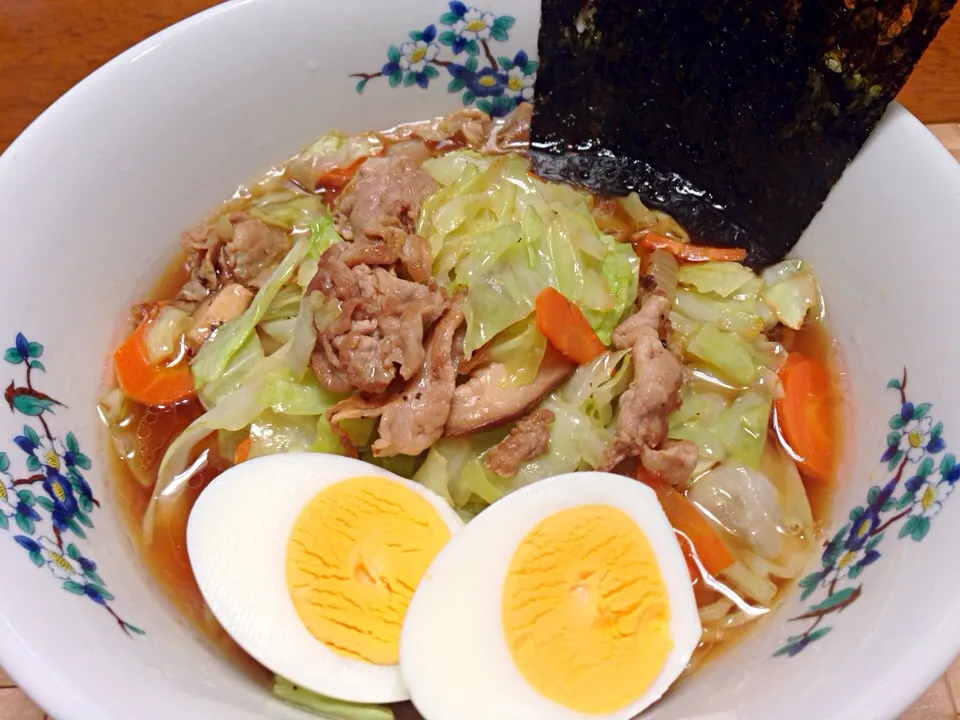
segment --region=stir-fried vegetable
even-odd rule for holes
[[[395,715],[389,706],[376,704],[353,703],[324,696],[299,687],[287,680],[277,675],[273,689],[273,694],[281,700],[311,711],[331,720],[394,720]]]
[[[552,411],[556,419],[550,424],[549,452],[522,463],[515,477],[505,480],[485,470],[482,463],[485,453],[506,435],[507,427],[464,438],[443,438],[432,446],[414,478],[459,508],[474,504],[487,505],[511,491],[548,477],[602,464],[606,448],[613,435],[613,426],[617,399],[629,385],[632,368],[629,351],[603,353],[592,361],[579,367],[567,382],[543,401],[539,407]]]
[[[156,365],[168,364],[176,359],[183,351],[182,339],[189,328],[191,323],[191,318],[187,313],[177,307],[165,306],[160,309],[148,324],[143,337],[147,358],[151,364]]]
[[[450,292],[463,287],[468,291],[464,309],[467,325],[465,348],[467,357],[502,331],[533,314],[536,296],[546,287],[552,287],[577,306],[602,343],[609,344],[612,331],[636,300],[639,277],[639,262],[629,245],[617,243],[612,237],[601,233],[588,209],[590,196],[568,187],[548,185],[530,176],[525,158],[512,152],[495,158],[466,151],[449,153],[425,163],[425,167],[443,187],[424,202],[417,231],[429,240],[434,256],[434,273],[439,284]]]
[[[662,507],[673,528],[688,538],[705,570],[716,577],[734,563],[734,558],[720,537],[713,529],[697,508],[687,498],[656,475],[646,471],[641,464],[638,468],[638,479],[655,491]],[[685,553],[690,551],[685,543],[680,543]]]
[[[762,291],[763,300],[780,322],[794,330],[800,329],[808,313],[820,304],[819,288],[815,279],[804,263],[796,259],[791,259],[767,269],[763,276],[767,286]]]
[[[341,317],[341,301],[308,291],[324,250],[340,240],[325,204],[329,191],[346,187],[366,158],[388,153],[365,167],[363,175],[389,165],[402,149],[389,144],[411,136],[365,134],[350,138],[332,132],[233,201],[210,226],[222,243],[233,237],[238,212],[274,226],[269,232],[289,250],[280,262],[253,280],[232,278],[247,307],[201,344],[185,302],[154,312],[117,351],[116,368],[122,389],[103,408],[112,432],[130,415],[122,406],[164,405],[195,396],[197,400],[168,408],[180,417],[162,458],[153,457],[139,479],[154,492],[143,525],[148,546],[158,514],[178,519],[190,478],[271,453],[304,452],[342,453],[345,433],[361,459],[415,480],[447,500],[466,521],[518,488],[556,475],[613,464],[618,442],[630,443],[627,424],[649,384],[670,388],[667,437],[697,445],[696,466],[676,488],[639,465],[636,478],[653,489],[681,543],[701,609],[706,641],[767,611],[780,591],[781,580],[798,577],[818,542],[804,481],[788,451],[800,459],[805,479],[828,482],[836,462],[832,423],[836,398],[827,366],[806,356],[786,352],[776,327],[801,328],[821,307],[819,286],[806,264],[791,258],[758,275],[744,265],[742,249],[697,246],[670,216],[645,206],[637,195],[599,199],[571,186],[543,183],[529,172],[528,160],[518,153],[447,152],[422,164],[440,187],[420,204],[416,231],[430,245],[432,281],[450,298],[457,294],[465,320],[447,354],[443,392],[437,391],[435,441],[420,455],[373,456],[379,418],[349,419],[332,428],[325,414],[347,396],[323,388],[310,368],[319,333]],[[645,373],[634,365],[633,350],[609,350],[616,325],[640,309],[652,292],[669,300],[669,323],[650,319],[663,345],[664,373]],[[346,703],[305,691],[278,676],[275,696],[332,719],[392,720],[387,706]],[[473,401],[461,383],[493,379],[474,394],[477,402],[510,409],[495,420],[506,423],[534,410],[550,411],[549,423],[538,416],[511,434],[511,426],[453,424],[438,415],[451,402]],[[333,340],[336,351],[364,342],[362,355],[392,364],[392,330],[370,309],[370,319],[354,314],[350,340]],[[432,362],[437,316],[401,329],[401,342],[422,343]],[[530,427],[537,432],[535,448],[514,456],[505,477],[491,471],[511,448],[507,435],[517,444]],[[384,392],[391,414],[412,397],[434,410],[432,394],[387,397],[403,385],[399,379]],[[373,276],[413,277],[406,256],[394,265],[376,265]],[[386,290],[359,284],[372,309]],[[773,405],[784,446],[770,431]],[[367,233],[353,226],[358,241],[381,242]],[[646,445],[628,453],[651,462]],[[563,368],[549,382],[551,359]],[[384,438],[395,418],[384,414]],[[642,411],[662,422],[656,407]],[[137,433],[124,427],[127,442]],[[362,396],[373,405],[382,397]],[[200,345],[191,364],[185,358]]]
[[[729,454],[750,468],[757,468],[766,438],[772,405],[772,397],[767,393],[751,390],[742,394],[720,415],[714,428],[714,432],[724,444]]]
[[[222,325],[201,348],[191,366],[196,387],[201,388],[223,375],[232,359],[252,335],[258,323],[263,319],[271,304],[302,262],[310,257],[317,258],[331,244],[340,240],[329,217],[314,222],[309,236],[300,239],[273,272],[244,313]]]
[[[168,405],[194,396],[196,391],[189,367],[183,361],[171,366],[156,363],[151,360],[145,337],[153,320],[149,317],[144,319],[132,334],[118,347],[113,356],[118,382],[122,390],[128,397],[147,405],[159,406]]]
[[[375,134],[371,133],[348,137],[334,131],[325,135],[291,161],[288,168],[288,173],[292,179],[311,192],[320,187],[339,188],[347,184],[363,160],[370,156],[382,153],[383,143]]]
[[[792,353],[778,373],[783,386],[783,397],[777,400],[777,422],[785,440],[789,445],[806,473],[813,479],[822,483],[829,482],[835,462],[835,450],[833,446],[836,391],[833,386],[828,369],[820,361],[801,353]]]
[[[687,492],[687,497],[729,533],[766,559],[773,560],[780,556],[783,545],[782,531],[783,519],[777,492],[771,483],[762,473],[732,464],[723,464],[694,481]]]
[[[505,432],[494,432],[468,438],[444,438],[432,446],[423,464],[413,478],[446,499],[456,508],[465,508],[474,495],[485,505],[491,504],[505,495],[506,491],[500,484],[501,480],[484,469],[482,462],[483,454],[504,436]]]
[[[676,257],[658,248],[650,254],[647,264],[647,276],[653,280],[655,290],[663,294],[671,303],[675,300],[680,270]]]
[[[249,436],[241,441],[237,447],[234,456],[234,463],[239,464],[246,461],[250,457],[251,439]]]
[[[746,256],[746,251],[741,248],[712,247],[695,245],[647,230],[642,230],[635,237],[635,242],[641,247],[649,251],[660,249],[670,253],[679,259],[688,262],[707,262],[711,261],[742,262]]]
[[[325,417],[325,412],[343,397],[323,389],[307,368],[316,340],[315,318],[318,298],[305,294],[299,298],[291,339],[272,353],[265,354],[254,330],[280,295],[284,284],[294,278],[299,265],[339,240],[328,218],[315,227],[310,236],[300,240],[282,261],[244,314],[223,326],[201,349],[193,365],[194,376],[207,380],[200,393],[209,410],[185,429],[168,447],[161,463],[145,523],[145,532],[149,541],[157,505],[169,505],[182,495],[188,476],[183,473],[189,466],[194,447],[210,433],[250,431],[250,455],[297,450],[342,453],[342,445]],[[369,421],[357,429],[365,442],[373,428]]]
[[[725,298],[731,296],[739,289],[756,277],[750,269],[736,262],[725,261],[693,264],[683,266],[679,271],[678,278],[680,284],[694,287],[699,293],[715,293]]]
[[[604,352],[606,348],[578,308],[552,287],[547,287],[538,294],[535,302],[537,327],[544,336],[564,355],[578,364],[585,364]]]
[[[530,316],[498,334],[486,349],[492,362],[503,364],[505,371],[504,386],[525,385],[531,383],[535,377],[547,350],[547,339],[538,327],[534,316]]]
[[[688,233],[671,216],[664,212],[648,208],[641,200],[637,192],[632,192],[625,196],[617,198],[617,203],[627,212],[639,230],[649,230],[663,235],[667,235],[678,238],[684,241],[688,240]]]

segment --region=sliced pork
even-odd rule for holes
[[[634,372],[633,381],[619,399],[619,410],[614,437],[607,448],[605,462],[599,469],[610,470],[627,458],[637,456],[646,469],[662,474],[674,484],[681,484],[688,479],[697,461],[697,446],[689,441],[667,440],[668,416],[680,406],[680,391],[683,379],[680,362],[664,345],[661,334],[670,305],[668,298],[654,293],[647,298],[640,309],[616,328],[613,335],[614,345],[619,349],[631,348]]]
[[[517,474],[523,462],[547,453],[549,449],[550,432],[549,426],[556,418],[552,411],[545,409],[539,409],[520,419],[505,438],[488,451],[484,461],[485,468],[504,478],[512,478]]]
[[[292,247],[292,240],[282,229],[241,213],[231,213],[212,223],[184,232],[182,241],[188,252],[187,267],[191,276],[179,293],[178,300],[199,303],[225,285],[236,283],[253,290],[258,289]]]
[[[337,243],[325,251],[309,289],[321,291],[328,300],[340,302],[340,315],[324,328],[318,328],[317,342],[311,365],[320,383],[329,390],[336,392],[358,391],[371,394],[383,393],[398,375],[405,380],[412,378],[423,365],[425,354],[423,343],[425,327],[440,318],[447,306],[443,293],[429,286],[401,279],[387,268],[366,264],[376,262],[390,265],[396,257],[382,244]]]
[[[440,188],[433,177],[422,168],[421,163],[428,153],[422,143],[408,142],[395,146],[387,156],[366,159],[361,165],[354,180],[348,185],[338,204],[339,220],[338,225],[344,237],[359,242],[382,242],[395,253],[399,262],[413,280],[423,283],[429,281],[432,258],[427,240],[416,234],[416,226],[423,200]]]
[[[457,370],[453,349],[456,334],[464,319],[460,301],[454,301],[453,305],[433,327],[425,344],[426,359],[419,372],[402,391],[393,396],[377,399],[349,398],[335,405],[327,414],[330,423],[340,434],[346,450],[356,453],[338,425],[344,420],[363,417],[381,417],[378,432],[379,438],[371,445],[375,456],[416,455],[427,449],[442,436],[445,423],[449,414],[456,385]]]

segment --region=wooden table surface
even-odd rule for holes
[[[17,135],[44,109],[78,81],[118,53],[163,28],[217,3],[211,0],[0,0],[0,152],[4,151]],[[931,128],[960,161],[960,17],[950,20],[940,32],[898,99],[925,123],[939,125]],[[901,720],[960,720],[960,660]],[[0,720],[44,720],[45,716],[0,669]]]

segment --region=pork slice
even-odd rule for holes
[[[368,417],[380,417],[377,439],[371,447],[375,456],[388,456],[400,454],[416,455],[427,449],[442,436],[444,425],[449,412],[456,383],[456,367],[453,357],[453,343],[456,332],[464,320],[461,303],[456,299],[453,304],[431,330],[426,346],[426,361],[418,374],[399,393],[370,399],[356,396],[343,400],[328,411],[327,418],[339,436],[346,451],[356,456],[356,450],[349,438],[339,426],[344,420]]]
[[[354,239],[364,237],[371,239],[383,237],[384,228],[398,228],[410,233],[414,233],[423,200],[440,188],[433,177],[422,168],[420,163],[403,154],[366,159],[361,165],[354,179],[339,198],[338,211],[348,220]]]
[[[626,458],[637,457],[647,469],[662,475],[671,482],[679,484],[687,480],[696,463],[698,448],[692,443],[667,439],[669,415],[681,405],[680,392],[683,381],[682,367],[677,357],[665,348],[661,338],[670,304],[665,295],[653,294],[646,299],[640,309],[616,328],[613,335],[614,344],[619,348],[631,347],[634,371],[631,384],[619,399],[619,409],[614,436],[607,448],[601,470],[611,470]]]
[[[520,419],[505,438],[488,451],[484,461],[485,468],[504,478],[511,478],[515,476],[523,462],[546,453],[549,447],[549,426],[556,418],[552,411],[545,409],[539,409]]]
[[[207,224],[183,233],[182,242],[188,253],[186,266],[191,276],[180,292],[178,299],[190,302],[199,302],[226,284],[237,283],[251,289],[258,289],[292,246],[292,240],[283,230],[252,218],[241,212],[232,212]]]
[[[635,345],[639,335],[645,329],[653,330],[658,335],[667,323],[671,304],[668,298],[664,294],[656,293],[649,296],[638,311],[618,325],[613,332],[612,339],[614,346],[619,350],[631,348]]]
[[[439,124],[439,129],[446,139],[461,139],[472,148],[481,149],[486,145],[492,128],[492,121],[488,114],[476,108],[463,108],[443,118]]]
[[[687,484],[697,464],[699,457],[699,451],[697,445],[689,440],[667,439],[660,448],[656,449],[647,447],[643,448],[640,455],[641,464],[649,471],[658,475],[672,485],[677,486]]]
[[[630,385],[619,399],[619,413],[614,437],[607,449],[605,462],[601,469],[610,470],[626,457],[640,456],[644,448],[658,448],[665,442],[668,426],[668,417],[679,405],[682,380],[680,365],[676,358],[664,348],[656,331],[645,327],[637,336],[633,349],[634,376]]]
[[[487,143],[493,123],[488,114],[476,108],[461,108],[451,114],[440,118],[402,125],[392,131],[387,132],[387,136],[396,139],[416,138],[435,145],[451,141],[464,143],[476,149],[482,149]]]
[[[326,327],[318,330],[317,344],[310,363],[319,381],[325,388],[335,392],[359,391],[370,394],[383,393],[398,375],[405,380],[412,378],[423,365],[425,354],[423,343],[425,327],[437,320],[448,307],[444,295],[434,287],[404,280],[383,267],[372,267],[361,261],[389,263],[395,257],[385,245],[372,243],[339,243],[325,251],[318,264],[318,272],[309,285],[309,290],[320,290],[327,298],[340,301],[340,314]]]
[[[426,344],[426,359],[418,374],[402,392],[384,409],[378,430],[379,436],[371,447],[375,456],[387,456],[399,454],[416,455],[427,449],[442,436],[446,420],[449,415],[456,386],[457,370],[453,357],[453,343],[456,331],[464,321],[461,303],[455,300],[450,308],[432,329]]]
[[[320,291],[327,297],[345,301],[357,297],[361,292],[358,278],[352,269],[360,265],[369,266],[393,266],[397,261],[397,256],[390,248],[380,243],[358,242],[341,242],[333,245],[323,252],[319,260],[317,272],[308,286],[307,292]],[[365,288],[369,297],[370,290]]]
[[[269,275],[291,249],[293,240],[280,228],[266,223],[258,219],[249,218],[240,221],[234,225],[232,238],[226,242],[220,255],[218,265],[222,275],[227,275],[236,282],[248,287],[259,288]]]
[[[178,299],[190,302],[200,302],[219,287],[220,282],[216,263],[219,256],[223,240],[212,226],[203,226],[183,233],[180,240],[188,253],[186,267],[190,274],[190,278],[179,292]]]
[[[459,436],[499,427],[523,415],[568,378],[577,366],[549,347],[535,377],[529,384],[504,387],[503,382],[506,377],[505,367],[499,363],[493,363],[475,370],[468,380],[456,388],[450,414],[446,424],[444,434],[450,436]]]
[[[431,152],[429,147],[420,139],[410,139],[396,143],[390,147],[387,154],[391,157],[401,157],[416,163],[421,164],[425,161],[431,158]]]

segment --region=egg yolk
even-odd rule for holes
[[[399,483],[380,477],[357,477],[338,482],[317,494],[305,507],[294,525],[287,548],[286,573],[288,587],[299,618],[315,637],[341,656],[374,664],[393,665],[399,662],[399,642],[401,627],[413,593],[433,559],[450,538],[450,531],[433,506],[419,494]]]
[[[622,709],[641,697],[660,673],[673,646],[669,630],[670,609],[667,593],[654,552],[639,526],[622,511],[606,505],[585,505],[558,512],[539,523],[519,544],[511,561],[504,587],[502,617],[506,640],[516,665],[527,682],[542,695],[570,709],[589,714],[603,714]]]

